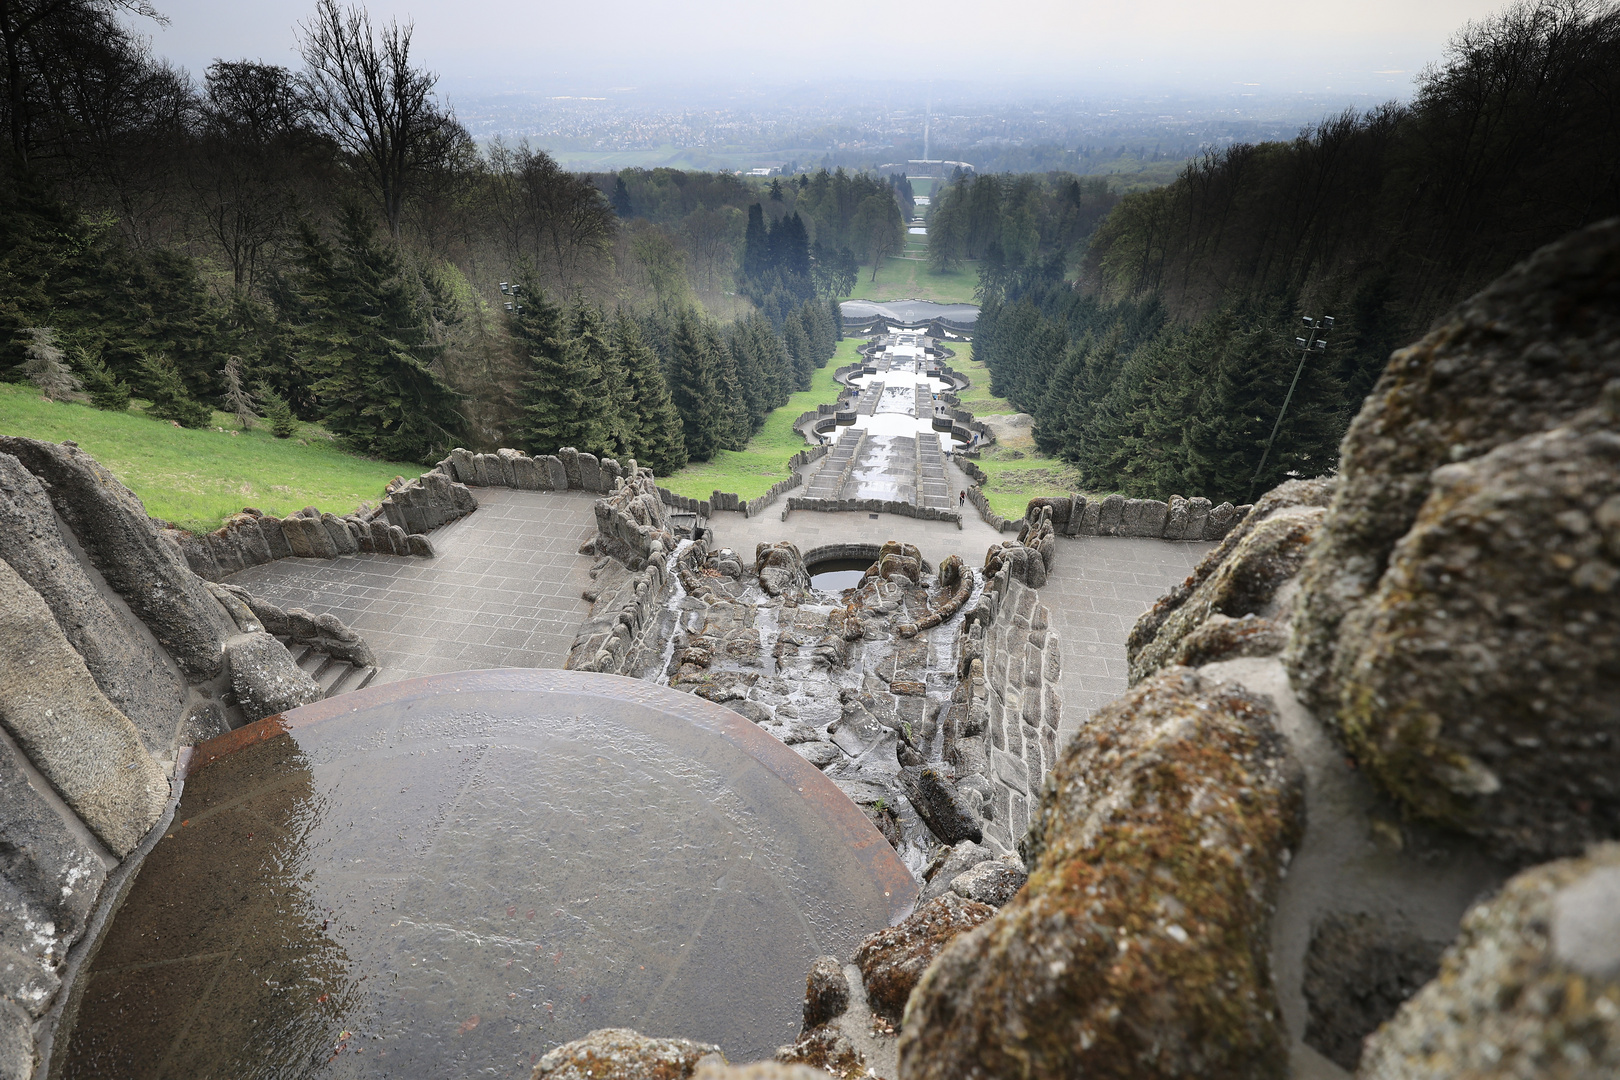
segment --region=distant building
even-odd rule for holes
[[[972,164],[961,161],[926,159],[910,159],[903,163],[891,163],[878,166],[878,172],[886,174],[903,171],[908,177],[948,178],[958,169],[965,173],[973,173],[977,171]]]

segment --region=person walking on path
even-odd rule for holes
[[[959,492],[959,507],[965,506],[966,496],[965,489]]]

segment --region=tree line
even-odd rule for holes
[[[1058,172],[1041,175],[963,174],[960,169],[950,182],[936,190],[928,218],[928,258],[935,272],[957,270],[968,259],[984,261],[999,284],[1000,277],[1058,259],[1062,262],[1083,254],[1085,241],[1119,201],[1105,177],[1080,177]]]
[[[1084,254],[1077,286],[1066,284],[1051,259],[981,268],[982,308],[973,353],[989,365],[994,391],[1035,416],[1037,445],[1077,464],[1088,489],[1160,497],[1173,493],[1239,500],[1289,477],[1331,471],[1342,434],[1395,348],[1421,335],[1430,321],[1548,241],[1620,211],[1620,155],[1615,154],[1614,117],[1620,110],[1620,7],[1610,0],[1532,0],[1465,28],[1452,39],[1443,62],[1422,74],[1413,103],[1332,117],[1290,142],[1236,147],[1194,163],[1169,187],[1124,197],[1097,228]],[[1299,360],[1300,317],[1334,315],[1326,351]],[[1301,375],[1262,475],[1255,477],[1296,369]],[[957,206],[969,206],[977,183],[958,184]],[[1041,251],[1026,228],[1020,252]]]
[[[673,469],[684,455],[701,458],[757,429],[760,402],[782,400],[831,354],[839,323],[830,299],[849,288],[848,245],[849,220],[799,195],[808,190],[897,199],[888,182],[841,173],[769,185],[714,175],[600,177],[569,172],[527,143],[476,146],[437,94],[435,77],[415,61],[409,24],[374,25],[364,9],[321,0],[299,30],[300,70],[247,60],[214,62],[198,81],[154,55],[135,29],[160,15],[140,0],[16,0],[0,5],[8,153],[0,161],[0,379],[61,370],[44,382],[111,406],[132,394],[152,402],[149,413],[186,424],[207,424],[211,408],[251,401],[259,411],[323,423],[361,453],[427,462],[454,443],[486,448],[535,438],[532,448],[553,451],[531,387],[543,383],[547,340],[617,387],[647,401],[600,414],[580,442]],[[659,426],[663,399],[643,378],[642,349],[651,349],[670,394],[677,388],[673,329],[700,325],[718,385],[742,394],[743,412],[670,438],[626,434],[634,418]],[[793,261],[791,288],[758,288],[737,279],[746,246],[743,226],[703,230],[694,214],[746,214],[752,204],[770,231],[787,238],[795,205],[802,232],[767,248],[770,268]],[[565,298],[558,332],[528,333],[521,319],[548,307],[543,296]],[[527,285],[521,314],[497,286],[515,279]],[[705,263],[693,257],[702,242],[718,246]],[[689,187],[689,200],[652,198]]]

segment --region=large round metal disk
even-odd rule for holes
[[[806,969],[817,954],[849,956],[861,937],[904,916],[917,892],[902,863],[857,808],[813,767],[733,711],[650,683],[572,671],[500,670],[441,676],[369,688],[266,720],[197,748],[170,834],[154,848],[87,973],[63,1074],[70,1077],[527,1076],[538,1054],[599,1027],[619,1026],[720,1044],[732,1061],[765,1057],[796,1034]]]

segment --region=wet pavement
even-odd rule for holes
[[[1063,720],[1059,730],[1060,742],[1068,739],[1095,711],[1127,690],[1126,641],[1135,622],[1157,599],[1185,578],[1215,543],[1116,537],[1060,538],[1055,564],[1041,592],[1062,645]]]
[[[198,747],[170,835],[154,849],[90,970],[62,1077],[527,1076],[541,1053],[601,1026],[625,1026],[719,1043],[733,1061],[765,1057],[797,1032],[805,970],[817,954],[850,955],[862,936],[903,916],[916,895],[905,867],[861,813],[813,766],[733,711],[650,683],[582,672],[503,671],[468,673],[376,687],[294,711]]]
[[[431,560],[359,553],[330,560],[284,559],[251,568],[226,579],[282,607],[302,607],[316,614],[331,613],[360,632],[380,658],[379,682],[471,669],[499,667],[562,667],[589,605],[582,600],[593,559],[576,554],[579,544],[595,535],[594,494],[583,492],[534,492],[480,486],[475,491],[479,510],[430,534],[437,554]]]

